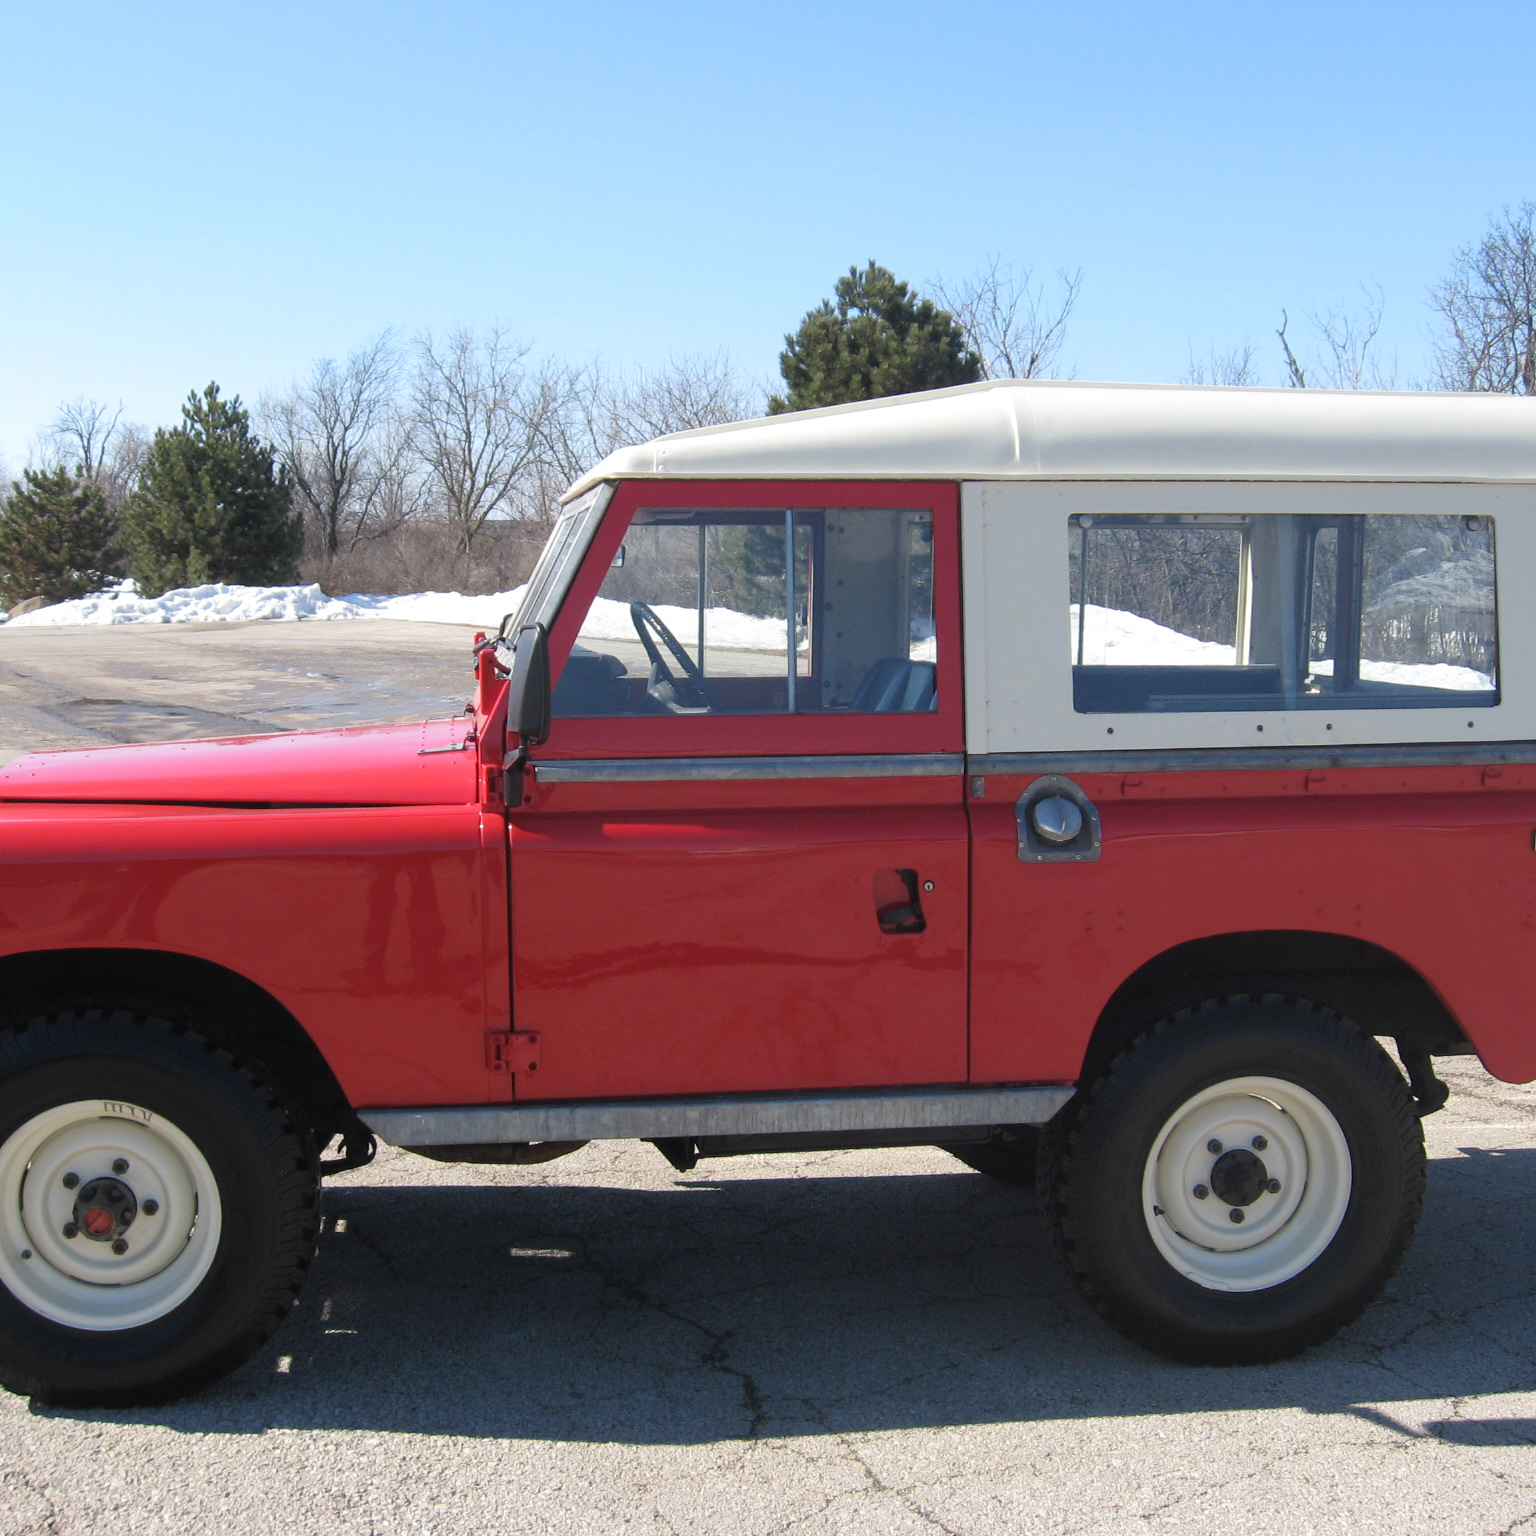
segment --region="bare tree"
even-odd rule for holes
[[[46,434],[60,462],[75,469],[80,478],[96,482],[102,479],[110,450],[122,416],[122,405],[115,410],[93,400],[77,397],[74,401],[61,404]]]
[[[1260,383],[1255,363],[1255,349],[1249,341],[1220,353],[1213,347],[1204,358],[1197,358],[1191,353],[1188,369],[1181,382],[1202,385],[1251,386]]]
[[[133,493],[137,486],[141,470],[151,445],[151,434],[144,428],[133,422],[119,422],[98,478],[109,507],[120,508]]]
[[[286,465],[314,552],[328,562],[345,549],[391,525],[390,510],[394,481],[406,452],[395,419],[398,355],[393,336],[387,331],[354,352],[341,365],[328,358],[316,362],[308,378],[277,399],[264,400],[260,409],[263,426]]]
[[[415,343],[415,369],[411,387],[415,443],[427,475],[434,512],[451,526],[456,547],[467,569],[475,540],[489,518],[538,512],[526,492],[548,452],[571,387],[571,371],[555,365],[538,366],[529,362],[529,348],[494,326],[480,335],[460,329],[441,342],[426,334]]]
[[[1297,388],[1325,388],[1345,390],[1388,389],[1396,386],[1396,364],[1384,364],[1374,347],[1380,333],[1384,308],[1383,296],[1379,288],[1365,287],[1362,306],[1356,312],[1342,305],[1308,315],[1314,333],[1317,358],[1310,366],[1304,364],[1289,339],[1289,314],[1282,309],[1282,322],[1276,333],[1282,350],[1289,386]]]
[[[1441,333],[1436,339],[1437,381],[1443,389],[1536,395],[1536,226],[1536,203],[1527,202],[1493,220],[1481,241],[1456,253],[1449,276],[1431,292],[1430,303],[1441,319]]]
[[[1033,378],[1046,376],[1059,356],[1065,340],[1066,328],[1081,289],[1081,270],[1057,270],[1057,292],[1048,298],[1044,284],[1035,282],[1033,268],[990,257],[986,268],[954,284],[937,278],[928,285],[936,300],[956,318],[973,350],[982,358],[985,378]],[[1053,374],[1070,378],[1072,370]]]
[[[761,414],[765,404],[763,390],[740,376],[726,353],[679,356],[656,368],[613,373],[596,363],[582,372],[574,392],[580,422],[574,438],[583,452],[582,468],[620,447],[649,440],[666,434],[728,423]]]

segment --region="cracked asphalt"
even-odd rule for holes
[[[1060,1275],[1037,1222],[1034,1199],[927,1149],[722,1159],[679,1175],[646,1145],[596,1144],[560,1161],[527,1169],[441,1166],[398,1151],[328,1185],[321,1250],[300,1307],[267,1350],[218,1388],[152,1411],[59,1411],[0,1396],[0,1532],[445,1533],[714,1536],[1048,1533],[1504,1533],[1536,1526],[1536,1092],[1491,1081],[1472,1060],[1444,1063],[1452,1101],[1425,1123],[1432,1165],[1419,1239],[1382,1301],[1334,1341],[1284,1365],[1226,1370],[1186,1368],[1149,1357],[1100,1326]],[[403,679],[403,692],[455,694],[457,635],[417,640],[423,626],[251,625],[246,641],[161,630],[144,652],[110,629],[49,650],[0,627],[0,755],[83,731],[147,734],[157,702],[209,708],[210,697],[137,687],[134,666],[163,679],[185,646],[185,677],[221,681],[209,711],[268,720],[323,717],[315,677]],[[82,725],[73,698],[139,699],[143,708]],[[81,666],[114,679],[111,689],[71,691]],[[334,687],[338,714],[360,706],[345,680]],[[192,734],[162,709],[166,732]]]

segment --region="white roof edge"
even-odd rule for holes
[[[573,485],[566,500],[605,480],[637,478],[766,479],[1122,480],[1126,479],[1436,481],[1478,483],[1536,481],[1536,400],[1503,395],[1112,383],[1001,380],[773,416],[671,434],[609,455]]]

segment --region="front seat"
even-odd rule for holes
[[[922,712],[936,710],[936,668],[933,662],[911,660],[899,657],[879,659],[870,669],[855,691],[849,707],[852,713]]]

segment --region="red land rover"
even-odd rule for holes
[[[188,1391],[235,1367],[280,1326],[314,1252],[320,1178],[368,1160],[378,1138],[440,1160],[538,1162],[594,1138],[648,1139],[673,1163],[779,1149],[943,1145],[976,1169],[1037,1185],[1066,1267],[1108,1321],[1156,1351],[1202,1363],[1273,1361],[1330,1335],[1380,1292],[1409,1243],[1425,1185],[1419,1118],[1444,1102],[1432,1057],[1473,1052],[1500,1079],[1536,1079],[1536,632],[1536,439],[1527,402],[1505,398],[996,383],[681,434],[614,455],[573,488],[519,610],[476,655],[474,700],[461,717],[417,725],[33,754],[0,774],[0,1382],[58,1403],[144,1403]]]

